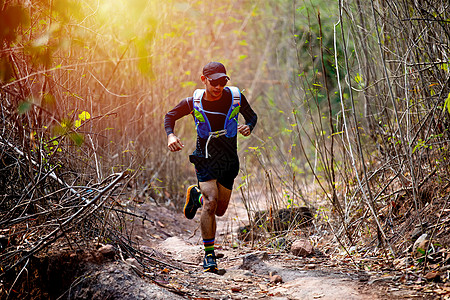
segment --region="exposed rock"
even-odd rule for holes
[[[253,261],[251,260],[260,260],[265,261],[269,259],[269,256],[267,252],[263,251],[259,252],[257,252],[246,255],[245,254],[244,261],[247,260]]]
[[[291,253],[294,255],[304,257],[311,255],[314,253],[314,249],[310,242],[306,239],[299,239],[292,244],[291,249]]]
[[[412,251],[415,252],[415,251],[420,243],[425,240],[426,240],[427,236],[427,235],[428,234],[424,233],[414,242]]]
[[[104,256],[98,251],[86,251],[81,254],[82,256],[83,254],[83,259],[85,262],[99,264],[103,262],[104,258]]]
[[[412,232],[410,237],[412,241],[414,241],[415,242],[419,237],[425,233],[424,230],[425,229],[427,229],[423,227],[427,225],[425,223],[424,226],[420,226],[420,223],[419,225],[415,227],[415,228]]]
[[[83,275],[84,278],[79,285],[71,287],[71,299],[119,299],[123,300],[142,299],[154,299],[158,300],[175,299],[185,299],[154,284],[149,283],[140,278],[127,264],[119,262],[115,262],[109,264],[103,265]]]
[[[198,264],[202,262],[204,251],[202,246],[198,245],[193,245],[189,244],[179,237],[169,237],[157,246],[157,250],[163,252],[161,253],[170,254],[174,260],[186,263],[193,264]]]
[[[304,227],[312,225],[313,215],[308,207],[292,207],[290,208],[275,210],[269,209],[269,211],[260,211],[256,212],[253,218],[256,226],[262,226],[269,231],[284,231],[290,229],[294,227]]]
[[[416,241],[413,246],[413,249],[412,249],[414,257],[420,257],[424,255],[429,241],[427,239],[427,234],[425,233],[426,234],[422,234]]]
[[[272,275],[270,278],[270,282],[275,284],[278,283],[282,283],[283,281],[281,276],[276,274],[277,275]]]
[[[113,245],[108,244],[99,248],[98,251],[99,252],[106,258],[111,259],[113,259],[115,255],[115,250],[113,246]]]
[[[141,264],[139,264],[139,262],[134,258],[127,258],[126,261],[126,263],[130,265],[134,268],[136,268],[139,272],[143,272],[144,269],[143,268]]]
[[[439,281],[440,277],[440,273],[435,271],[430,271],[432,272],[429,272],[424,276],[426,279],[431,281],[432,280]]]
[[[268,274],[270,270],[270,268],[262,261],[267,259],[269,255],[265,252],[262,253],[255,253],[247,255],[243,257],[243,262],[241,266],[238,267],[241,269],[248,270],[252,270],[259,274]]]
[[[238,286],[233,286],[232,288],[231,286],[231,291],[234,292],[241,292],[242,290],[242,288]]]

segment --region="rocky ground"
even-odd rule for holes
[[[200,237],[198,216],[192,220],[185,219],[183,215],[153,203],[145,203],[138,206],[135,212],[145,217],[145,220],[130,218],[130,230],[141,251],[154,259],[151,265],[141,265],[139,257],[125,259],[115,250],[115,260],[99,265],[84,274],[85,281],[72,288],[72,299],[108,298],[113,299],[369,299],[449,299],[450,287],[441,277],[428,278],[420,275],[403,260],[390,262],[380,257],[371,257],[356,255],[349,257],[323,236],[318,239],[314,229],[304,229],[293,239],[297,241],[285,248],[278,239],[271,243],[266,240],[242,242],[236,232],[238,227],[246,222],[246,213],[233,203],[226,215],[219,220],[216,251],[221,274],[204,273],[201,266],[203,251]]]
[[[41,260],[33,263],[36,269],[43,269],[40,275],[42,282],[35,282],[42,287],[48,286],[47,292],[37,291],[30,298],[37,299],[274,299],[450,299],[450,286],[447,281],[448,271],[444,262],[439,265],[436,272],[422,273],[407,256],[394,260],[358,253],[358,249],[350,249],[352,256],[343,251],[324,228],[315,223],[274,239],[260,232],[253,240],[244,241],[237,228],[247,223],[246,213],[235,199],[224,217],[219,219],[216,246],[220,274],[204,273],[201,268],[203,251],[201,240],[198,215],[192,220],[187,220],[182,214],[152,202],[139,204],[133,209],[129,208],[128,229],[129,235],[138,251],[134,257],[126,254],[120,245],[105,245],[95,242],[92,250],[86,251],[63,249],[57,257],[46,252]],[[24,282],[15,284],[19,288],[30,283]],[[442,255],[448,260],[448,254],[444,248]],[[60,288],[51,292],[55,285]],[[419,238],[416,244],[424,241]]]

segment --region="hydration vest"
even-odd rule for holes
[[[211,138],[216,138],[224,135],[227,137],[235,137],[237,134],[238,120],[239,108],[240,110],[241,95],[240,91],[237,87],[232,86],[224,88],[230,90],[232,97],[232,104],[229,109],[226,115],[222,113],[216,112],[205,111],[202,106],[202,102],[201,101],[205,92],[205,89],[199,89],[195,90],[193,97],[193,101],[194,105],[193,113],[197,131],[199,137],[207,140],[206,147],[205,145],[206,158],[208,158],[208,145]],[[208,119],[206,115],[206,112],[214,114],[220,114],[226,116],[224,125],[224,129],[212,132],[210,124]]]

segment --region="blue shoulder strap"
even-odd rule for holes
[[[233,86],[229,86],[228,89],[231,91],[233,99],[233,105],[238,104],[240,104],[241,98],[241,93],[238,87]]]
[[[205,91],[205,89],[196,89],[194,92],[193,96],[194,104],[197,102],[197,103],[201,101],[202,98]]]

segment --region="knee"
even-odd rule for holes
[[[204,199],[203,208],[202,208],[208,215],[212,215],[217,214],[216,209],[217,211],[217,200],[213,199]]]

